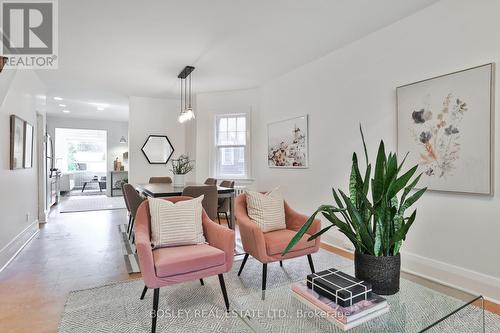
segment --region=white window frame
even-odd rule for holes
[[[251,129],[250,128],[250,113],[232,113],[230,114],[219,114],[215,115],[214,128],[214,140],[215,138],[214,147],[215,151],[214,152],[215,157],[214,160],[214,174],[215,178],[220,179],[236,180],[249,179],[251,178],[251,172],[250,168],[251,164],[250,159],[251,154],[250,149],[251,145],[250,136]],[[221,118],[237,118],[240,117],[245,117],[245,145],[219,145],[218,143],[219,129],[218,125]],[[244,156],[245,160],[244,164],[245,170],[245,174],[241,176],[230,175],[222,174],[220,172],[220,158],[221,160],[219,149],[222,148],[237,148],[241,146],[244,150]]]

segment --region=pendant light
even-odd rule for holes
[[[195,68],[191,66],[186,66],[177,77],[180,79],[181,87],[180,92],[181,106],[181,110],[178,119],[179,123],[183,123],[190,120],[194,119],[195,115],[192,108],[192,88],[191,73]],[[188,83],[187,81],[189,77],[189,91],[188,88]]]

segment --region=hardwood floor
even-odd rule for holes
[[[40,232],[23,250],[6,269],[0,273],[0,321],[3,332],[56,332],[68,293],[72,290],[84,289],[116,281],[139,278],[141,274],[129,275],[126,270],[121,250],[117,224],[126,223],[126,210],[121,210],[60,214],[54,211],[50,222],[41,228]]]
[[[52,333],[57,332],[58,326],[69,291],[88,288],[118,281],[140,278],[140,274],[128,275],[122,255],[117,224],[126,223],[126,210],[90,212],[61,214],[54,211],[49,223],[43,226],[38,234],[0,275],[0,332],[23,332]],[[351,253],[325,245],[325,249],[352,259]],[[486,304],[488,310],[500,314],[499,306],[491,302]]]

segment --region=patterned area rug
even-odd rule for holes
[[[289,308],[291,302],[299,302],[278,286],[302,279],[310,272],[306,257],[284,261],[284,268],[279,267],[279,263],[269,264],[268,269],[266,302],[264,303],[249,295],[260,294],[262,265],[250,257],[240,278],[237,274],[240,264],[236,262],[231,272],[224,275],[232,309],[232,313],[226,314],[224,304],[217,277],[206,278],[204,287],[197,281],[188,282],[161,288],[157,332],[254,332],[244,321],[238,318],[245,311],[265,311],[269,305],[278,309]],[[150,289],[142,302],[139,298],[143,287],[142,280],[135,280],[69,293],[63,316],[60,323],[59,333],[116,332],[138,332],[143,333],[150,332],[151,323],[150,314],[152,307],[152,293]],[[338,268],[352,266],[352,261],[320,249],[313,257],[317,271],[333,267]],[[282,318],[289,325],[279,326],[280,320],[273,320],[271,326],[265,327],[273,332],[302,332],[321,331],[315,319],[311,319],[309,325]],[[471,317],[462,314],[461,317],[450,325],[440,325],[439,329],[431,332],[469,332]],[[500,317],[487,312],[486,319],[487,332],[500,332]],[[455,299],[431,290],[433,298],[448,298],[450,302],[461,303]],[[413,292],[418,292],[419,288],[414,290],[411,285],[404,288],[407,294],[398,296],[410,297]],[[424,307],[421,316],[433,310]],[[368,332],[359,328],[353,332]],[[342,332],[332,326],[331,331]],[[402,280],[406,285],[414,282]],[[378,329],[370,332],[385,332]],[[471,313],[475,316],[480,314]]]
[[[89,211],[108,210],[123,209],[127,209],[123,197],[108,197],[105,195],[101,195],[97,196],[70,196],[61,201],[60,213],[84,212]]]

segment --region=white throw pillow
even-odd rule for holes
[[[258,225],[263,232],[268,232],[276,230],[286,229],[284,206],[284,201],[280,192],[276,189],[275,189],[265,194],[258,192],[250,191],[246,191],[247,212],[250,219]]]
[[[179,201],[175,203],[167,200],[152,198],[148,198],[151,220],[151,241],[154,248],[174,246],[203,244],[205,241],[202,224],[202,202],[204,195],[190,200]]]

